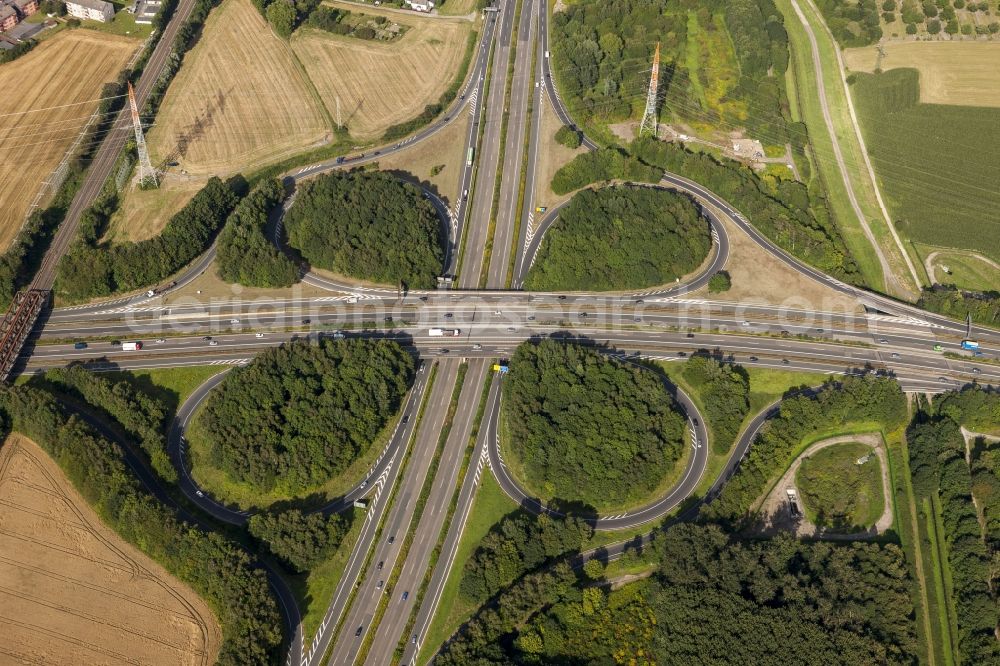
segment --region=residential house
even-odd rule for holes
[[[11,5],[4,4],[0,6],[0,31],[5,31],[11,29],[19,23],[20,17],[15,8]]]
[[[115,11],[112,4],[103,0],[66,0],[67,13],[71,16],[81,19],[87,19],[101,22],[105,22],[109,21],[113,18]]]
[[[12,4],[18,11],[21,16],[21,20],[22,20],[36,13],[39,9],[39,4],[38,0],[9,0],[9,4]]]
[[[435,0],[404,0],[407,5],[412,9],[416,11],[429,12],[435,7]]]

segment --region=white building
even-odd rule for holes
[[[110,21],[113,17],[115,12],[112,4],[103,0],[66,0],[67,13],[71,16],[81,19],[95,20],[101,22],[105,22]]]
[[[404,0],[406,3],[412,10],[424,12],[430,12],[435,6],[435,0]]]

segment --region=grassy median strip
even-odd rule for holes
[[[386,610],[416,534],[416,527],[420,520],[428,498],[431,491],[443,451],[449,435],[457,408],[461,391],[468,368],[468,363],[462,363],[459,369],[452,396],[440,434],[439,439],[419,496],[416,502],[410,523],[412,527],[407,532],[392,570],[386,582],[385,588],[354,663],[364,663],[375,639],[375,635]],[[414,607],[420,602],[415,600]]]
[[[406,642],[416,622],[416,618],[443,547],[444,542],[456,511],[461,491],[471,460],[489,393],[492,376],[487,374],[481,394],[478,408],[474,417],[469,439],[457,477],[446,517],[442,526],[435,546],[431,553],[424,577],[419,588],[405,628],[394,653],[392,664],[398,664],[405,650]]]
[[[482,122],[479,123],[475,145],[474,155],[480,155],[485,132],[486,106],[489,96],[489,90],[493,73],[494,50],[490,47],[487,65],[481,90],[482,94],[477,100],[477,109],[484,109],[480,116]],[[466,254],[465,250],[470,224],[466,223],[463,227],[458,253],[458,259],[454,277],[455,281],[461,273]],[[478,178],[478,160],[475,160],[472,169],[472,176],[468,189],[473,198],[466,200],[463,207],[465,211],[464,213],[467,223],[470,219],[470,212],[475,194],[475,189]]]
[[[404,456],[400,463],[400,472],[397,476],[386,502],[386,507],[371,544],[378,543],[385,525],[385,521],[403,479],[403,474],[412,452],[412,442],[416,437],[424,416],[428,399],[432,392],[438,369],[436,362],[432,367],[410,439],[406,447]],[[324,666],[328,664],[336,639],[344,623],[359,589],[360,585],[356,582],[344,607],[345,611],[341,615],[333,629],[332,638],[322,662]],[[360,570],[361,574],[367,570],[374,555],[375,549],[369,547],[363,565]]]
[[[513,22],[510,51],[508,55],[508,66],[506,75],[500,136],[499,141],[498,169],[495,178],[488,230],[478,284],[478,289],[484,289],[487,284],[491,259],[496,226],[496,218],[498,214],[500,194],[503,177],[503,167],[505,156],[507,134],[509,122],[509,106],[517,47],[517,43],[519,28],[519,21],[522,5],[519,0],[516,5]]]
[[[523,147],[523,157],[520,170],[518,195],[515,213],[515,226],[511,241],[511,250],[508,261],[507,273],[505,279],[504,288],[510,289],[514,275],[514,270],[518,253],[518,244],[520,237],[520,231],[523,224],[523,208],[526,186],[527,168],[531,157],[529,153],[532,134],[532,120],[535,112],[533,91],[534,87],[538,53],[538,40],[533,40],[532,45],[532,60],[528,85],[529,92],[525,122],[526,129]],[[538,112],[542,112],[539,107]]]

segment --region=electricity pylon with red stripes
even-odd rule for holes
[[[657,136],[658,132],[657,106],[658,92],[658,79],[660,55],[660,43],[658,42],[655,50],[650,82],[647,97],[646,105],[643,118],[639,130],[640,136],[647,132],[651,133],[653,136]]]
[[[157,187],[158,183],[156,173],[152,166],[147,147],[144,138],[139,113],[133,88],[131,82],[128,85],[128,93],[132,119],[135,133],[136,146],[139,162],[139,181],[141,186],[151,181],[153,187]]]

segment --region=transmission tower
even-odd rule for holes
[[[154,187],[158,187],[156,173],[152,166],[147,147],[145,142],[133,87],[130,82],[128,88],[128,92],[137,150],[139,161],[139,180],[140,184],[144,184],[151,181]]]
[[[658,79],[660,55],[660,45],[658,41],[655,50],[650,82],[644,114],[639,131],[640,136],[648,131],[655,137],[658,133],[657,107],[658,89]]]

